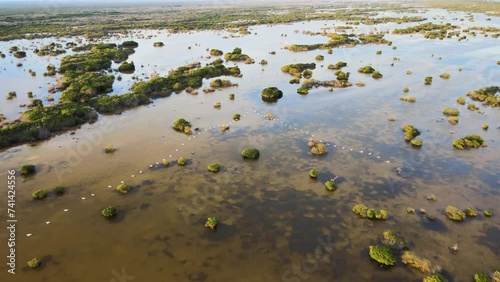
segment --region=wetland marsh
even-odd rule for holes
[[[451,281],[474,281],[474,273],[486,273],[500,268],[500,114],[498,106],[487,106],[465,94],[489,86],[500,86],[499,41],[500,16],[436,9],[416,8],[404,13],[400,10],[377,11],[371,18],[420,18],[425,20],[367,24],[325,19],[268,25],[251,25],[238,32],[228,29],[175,32],[164,29],[133,29],[128,32],[90,39],[83,36],[16,39],[0,42],[0,51],[7,56],[0,58],[0,112],[7,121],[17,120],[27,109],[18,105],[32,103],[29,91],[47,107],[64,103],[63,91],[47,92],[66,73],[58,71],[54,76],[42,76],[50,63],[60,70],[62,58],[98,51],[64,48],[69,41],[78,44],[116,44],[116,51],[126,41],[139,44],[123,61],[113,59],[111,65],[94,73],[113,76],[112,87],[91,95],[115,97],[126,93],[145,94],[148,102],[136,107],[120,106],[111,113],[96,113],[89,123],[52,133],[48,139],[4,146],[0,152],[1,193],[6,194],[7,171],[29,163],[36,166],[36,174],[17,175],[16,210],[17,220],[17,275],[8,275],[6,263],[0,265],[0,281],[111,281],[124,271],[136,281],[418,281],[436,271]],[[392,230],[404,237],[409,249],[438,267],[427,273],[410,267],[398,256],[394,266],[382,266],[370,258],[372,245],[378,245],[385,230]],[[153,93],[144,85],[156,78],[192,79],[195,71],[204,70],[201,88],[170,84]],[[439,39],[423,33],[402,34],[394,31],[428,23],[443,24],[447,32],[460,32]],[[488,146],[463,150],[454,149],[454,140],[469,134],[479,134]],[[351,210],[358,204],[389,213],[383,221],[362,218]],[[448,205],[462,210],[471,207],[479,214],[458,223],[447,218]],[[67,52],[53,56],[39,56],[32,51],[54,42]],[[294,76],[281,70],[284,65],[315,63],[315,67]],[[262,91],[273,86],[283,93],[279,99],[262,99]],[[173,130],[173,122],[181,118],[189,121],[191,132]],[[402,124],[411,124],[421,133],[405,141]],[[459,121],[453,125],[442,111],[449,107],[459,110]],[[260,150],[258,160],[243,159],[241,153],[246,147]],[[328,153],[320,155],[312,153],[308,141],[323,143]],[[315,46],[337,41],[339,30],[346,30],[348,44]],[[384,76],[377,79],[358,70],[370,66]],[[475,26],[497,28],[474,36],[468,33]],[[237,47],[252,60],[225,60],[234,56]],[[124,61],[134,64],[136,71],[125,73],[118,70]],[[232,83],[207,92],[215,78]],[[26,263],[36,256],[42,259],[39,269],[30,269]],[[17,58],[9,50],[14,46],[26,52],[26,58]],[[49,192],[44,199],[34,199],[32,193],[43,188]],[[116,207],[117,215],[104,218],[103,208]],[[217,226],[213,229],[204,227],[208,217],[216,217]],[[293,45],[310,46],[307,51],[294,52],[288,47]],[[7,221],[7,212],[2,200],[0,222]],[[96,104],[78,98],[74,102],[83,107]],[[6,235],[1,232],[2,255],[6,254]],[[125,194],[115,188],[123,182],[130,188]],[[62,196],[53,191],[55,186],[66,187]],[[219,164],[217,173],[206,169],[210,164]],[[414,137],[422,141],[419,147],[408,142]],[[334,179],[334,189],[325,188],[325,182]],[[415,102],[404,101],[400,96],[414,96]],[[309,87],[305,96],[296,92],[302,87]],[[184,166],[176,164],[181,156],[188,160]],[[374,45],[366,35],[379,36]],[[7,99],[7,94],[14,90],[17,96]],[[314,169],[320,171],[315,178],[309,175]],[[337,64],[343,73],[327,66]],[[78,95],[87,95],[91,92],[80,89]],[[432,83],[425,85],[427,76],[432,76]],[[494,212],[491,217],[484,214],[485,209]],[[480,109],[467,109],[471,102]],[[299,84],[291,83],[292,78],[300,78]],[[464,105],[456,101],[463,96]]]

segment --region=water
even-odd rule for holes
[[[116,116],[100,116],[98,123],[83,126],[72,135],[64,133],[34,147],[21,146],[0,152],[2,179],[6,179],[6,171],[26,163],[34,163],[39,171],[34,177],[18,178],[16,214],[18,219],[17,239],[18,275],[7,276],[5,263],[0,267],[1,279],[11,281],[113,281],[121,272],[134,277],[134,281],[415,281],[424,276],[399,263],[391,269],[382,269],[368,257],[368,246],[377,243],[383,231],[389,228],[402,233],[415,252],[439,265],[456,281],[470,281],[473,274],[498,267],[500,223],[498,215],[488,218],[481,216],[458,223],[445,219],[444,208],[449,205],[497,210],[500,197],[498,109],[482,108],[483,116],[456,103],[456,97],[484,86],[499,84],[500,70],[496,64],[498,39],[468,36],[469,41],[427,40],[420,35],[386,36],[398,49],[380,44],[336,49],[329,56],[324,49],[296,54],[283,49],[287,45],[326,42],[326,37],[302,35],[301,30],[315,31],[343,22],[321,21],[286,25],[250,27],[252,34],[245,37],[222,39],[228,33],[202,32],[187,34],[169,34],[163,31],[136,31],[128,38],[103,40],[111,43],[133,38],[141,45],[129,59],[135,63],[137,71],[115,83],[113,95],[127,92],[134,75],[142,79],[156,72],[163,76],[171,69],[197,60],[204,64],[209,62],[207,49],[217,48],[227,52],[238,46],[258,62],[252,65],[239,64],[243,78],[228,78],[240,86],[195,96],[180,92]],[[58,58],[40,58],[29,51],[21,69],[15,66],[18,60],[8,56],[0,61],[0,94],[17,90],[18,98],[0,103],[0,112],[12,119],[24,110],[17,105],[28,102],[26,91],[45,98],[47,86],[56,79],[41,76],[49,61],[58,66]],[[367,86],[329,91],[325,88],[312,89],[306,97],[296,94],[297,85],[287,83],[292,77],[280,71],[281,65],[313,62],[317,53],[326,56],[314,72],[313,79],[334,79],[333,71],[326,69],[327,64],[345,61],[353,83],[363,81]],[[365,221],[350,211],[356,203],[389,210],[389,220],[382,222]],[[477,132],[488,142],[489,147],[476,150],[458,151],[452,148],[453,139]],[[500,26],[499,17],[487,22],[479,15],[474,23],[453,21],[465,14],[430,10],[424,17],[445,16],[444,22],[465,26],[486,25]],[[409,122],[422,131],[423,147],[417,151],[404,142],[400,126]],[[67,186],[68,192],[59,198],[52,195],[42,201],[33,201],[30,194],[37,189],[51,189],[57,185]],[[173,131],[170,124],[180,116],[188,120],[202,133],[189,136]],[[260,99],[260,90],[275,85],[285,93],[279,103],[267,104]],[[329,155],[318,157],[308,154],[307,141],[311,136],[328,144]],[[460,108],[460,122],[455,127],[442,118],[445,106]],[[165,158],[173,162],[181,155],[190,160],[188,166],[148,167]],[[259,161],[243,161],[239,153],[246,147],[257,147],[261,153]],[[385,76],[378,81],[355,70],[369,63]],[[119,211],[117,218],[109,223],[99,212],[108,205],[115,205]],[[43,267],[39,272],[28,269],[25,262],[35,256],[43,257]],[[337,192],[327,192],[323,182],[339,175]],[[208,216],[216,216],[219,224],[215,233],[203,227]],[[120,195],[114,188],[123,180],[134,188],[128,195]],[[424,210],[437,219],[431,222],[423,215],[406,214],[407,207]],[[0,49],[6,54],[11,45],[30,46],[31,42],[21,40],[0,44]],[[401,102],[399,97],[406,86],[417,103]],[[217,174],[206,171],[207,164],[219,162],[223,169]],[[388,24],[377,26],[378,30],[400,28],[414,24]],[[321,170],[318,180],[310,180],[308,172],[312,167]],[[119,149],[112,156],[103,152],[108,143]],[[221,134],[217,126],[230,122],[231,130]],[[435,77],[431,86],[422,85],[427,75]],[[57,39],[35,40],[34,46],[39,46]],[[269,121],[261,116],[274,113],[279,120]],[[443,71],[452,74],[448,81],[438,77]],[[6,222],[6,210],[2,204],[0,220]],[[165,48],[153,48],[155,41],[164,41]],[[242,121],[232,122],[234,113],[242,114]],[[438,200],[432,203],[424,198],[434,193]],[[450,252],[448,246],[459,245],[459,253]],[[405,169],[401,176],[392,171],[399,166]],[[34,79],[26,72],[30,68],[38,73]],[[216,102],[223,103],[219,111],[211,106]],[[491,125],[488,131],[480,130],[483,123]],[[269,61],[267,66],[258,65],[261,58]],[[235,93],[237,99],[229,101],[229,93]],[[375,29],[359,26],[363,32]],[[391,116],[396,118],[395,123],[386,121]],[[2,247],[7,238],[2,232]]]

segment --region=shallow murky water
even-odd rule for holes
[[[456,98],[485,85],[499,85],[498,39],[468,36],[469,41],[445,40],[426,40],[421,35],[385,36],[397,49],[382,44],[335,49],[332,56],[321,50],[294,54],[281,48],[289,44],[327,42],[325,37],[304,35],[293,30],[318,30],[341,22],[321,21],[288,25],[251,27],[252,36],[223,39],[225,33],[205,32],[169,35],[165,32],[139,31],[132,38],[141,45],[130,58],[139,67],[135,75],[142,79],[155,71],[163,75],[171,69],[194,61],[209,62],[207,48],[217,48],[227,52],[238,46],[258,62],[263,58],[270,62],[265,66],[239,64],[243,78],[228,78],[240,86],[197,96],[181,93],[126,112],[118,116],[101,116],[97,123],[83,126],[72,135],[65,133],[32,147],[21,146],[0,152],[2,181],[6,184],[6,170],[28,163],[36,164],[39,172],[33,177],[18,179],[16,212],[18,220],[17,239],[18,275],[7,276],[5,263],[0,266],[0,277],[9,281],[113,281],[123,272],[138,281],[418,281],[424,276],[400,264],[387,270],[372,262],[368,255],[368,246],[377,242],[383,231],[389,229],[401,232],[415,252],[441,266],[456,281],[470,281],[473,274],[498,267],[500,262],[500,222],[498,214],[489,219],[482,216],[459,223],[447,221],[443,211],[447,205],[490,209],[499,214],[499,109],[483,108],[483,116],[456,103]],[[48,85],[56,79],[41,76],[49,61],[57,65],[58,58],[40,58],[29,52],[20,69],[12,55],[0,60],[0,92],[17,91],[18,99],[0,102],[0,112],[13,119],[20,110],[18,104],[28,102],[26,91],[32,91],[39,97],[45,97]],[[329,91],[325,88],[313,89],[306,97],[296,94],[297,85],[289,85],[290,76],[279,71],[284,64],[313,62],[317,53],[326,56],[314,72],[314,79],[334,79],[333,71],[326,69],[327,64],[345,61],[352,82],[364,81],[366,86]],[[388,209],[390,218],[383,222],[363,220],[351,212],[352,205],[363,202],[370,207]],[[454,139],[470,133],[478,133],[489,143],[488,148],[458,152],[451,145]],[[422,131],[423,148],[416,150],[404,142],[400,126],[409,122]],[[454,24],[500,26],[499,17],[485,23],[485,16],[477,15],[475,23],[451,21],[464,15],[433,10],[427,16],[442,15]],[[30,194],[37,189],[49,189],[60,184],[67,186],[69,191],[61,197],[50,196],[42,201],[33,201]],[[172,122],[181,116],[202,130],[190,137],[171,130]],[[277,86],[286,94],[278,103],[268,104],[261,101],[259,92],[267,86]],[[329,155],[317,157],[308,154],[307,141],[312,135],[328,144]],[[460,108],[460,123],[454,126],[442,118],[445,106]],[[259,161],[243,161],[239,153],[246,147],[257,147],[261,153]],[[357,73],[358,68],[369,63],[385,76],[379,80]],[[114,84],[114,95],[128,91],[133,75],[122,75],[124,79]],[[158,167],[164,158],[174,162],[180,155],[190,159],[188,166]],[[99,212],[108,205],[116,205],[119,216],[109,223]],[[44,266],[38,271],[29,270],[24,263],[34,256],[44,257]],[[203,227],[207,216],[216,216],[220,224],[215,233]],[[399,98],[406,85],[417,99],[416,103],[401,102]],[[130,194],[120,195],[113,189],[123,180],[134,188]],[[437,219],[432,222],[422,215],[406,214],[407,207],[424,210]],[[323,182],[339,175],[337,192],[328,192]],[[0,43],[0,49],[6,54],[10,45],[29,46],[30,41]],[[217,174],[207,172],[206,165],[219,162],[223,169]],[[398,28],[415,24],[388,24],[377,26],[378,30]],[[113,143],[119,150],[111,155],[103,154],[103,147]],[[318,180],[311,180],[307,174],[312,167],[321,170]],[[230,122],[231,129],[225,134],[219,133],[218,125]],[[432,86],[423,85],[424,76],[434,76]],[[0,222],[6,222],[6,212],[3,204],[0,209]],[[5,234],[1,233],[2,256],[6,253]],[[262,117],[273,112],[279,120],[269,121]],[[242,114],[242,121],[231,122],[234,112]],[[164,41],[165,48],[153,48],[154,41]],[[449,81],[438,78],[443,71],[451,74]],[[426,201],[427,194],[436,194],[437,202]],[[447,248],[456,243],[461,251],[453,253]],[[401,176],[392,171],[398,166],[405,168]],[[140,39],[138,35],[158,35],[152,39]],[[26,72],[30,68],[38,73],[34,79]],[[211,106],[216,102],[223,103],[219,111]],[[480,130],[483,123],[491,125],[488,131]],[[369,31],[375,27],[360,26],[358,30]],[[235,101],[229,101],[229,93],[236,93]],[[392,123],[386,120],[391,116],[397,119]]]

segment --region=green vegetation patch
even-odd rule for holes
[[[133,93],[142,94],[152,98],[156,98],[169,96],[173,92],[179,92],[184,90],[188,87],[193,88],[197,88],[201,87],[203,83],[203,79],[208,79],[226,75],[235,76],[242,76],[239,67],[231,67],[227,68],[221,64],[204,66],[206,67],[200,67],[199,63],[196,63],[183,66],[169,72],[168,77],[162,77],[158,76],[151,78],[148,82],[142,81],[134,83],[131,88]]]
[[[137,93],[127,93],[127,94],[108,96],[106,95],[98,97],[93,98],[89,101],[89,105],[95,109],[98,112],[102,114],[109,114],[121,112],[125,109],[136,107],[136,106],[149,104],[151,102],[150,98],[143,94]]]
[[[180,157],[179,159],[178,157],[177,163],[178,165],[183,166],[187,164],[188,160],[186,158],[182,157]]]
[[[124,62],[118,67],[119,72],[124,73],[130,74],[134,72],[135,70],[135,66],[133,62],[127,63],[129,62]]]
[[[345,62],[339,61],[335,64],[330,64],[326,67],[329,69],[336,70],[338,70],[342,68],[347,66],[347,63]]]
[[[402,127],[402,131],[404,132],[406,141],[410,141],[421,134],[420,130],[419,130],[413,126],[408,124],[404,124]]]
[[[453,206],[447,206],[445,210],[445,213],[448,218],[455,221],[463,221],[466,217],[466,213],[457,208]]]
[[[48,192],[47,191],[42,189],[43,190],[38,190],[32,193],[32,197],[35,199],[42,199],[46,197]]]
[[[215,56],[221,56],[223,55],[223,51],[218,49],[211,49],[210,51],[210,55]]]
[[[358,72],[366,74],[371,74],[375,72],[375,69],[373,67],[369,66],[364,66],[366,67],[362,67],[358,69]]]
[[[461,150],[471,148],[487,147],[487,144],[480,135],[474,134],[469,134],[463,138],[459,138],[454,140],[453,145],[454,147]]]
[[[454,116],[459,116],[460,113],[458,109],[454,108],[445,108],[443,111],[443,112],[445,115]]]
[[[427,259],[419,257],[418,255],[413,252],[409,251],[406,251],[402,254],[401,259],[403,263],[408,265],[419,270],[420,271],[425,274],[430,274],[435,272],[439,267],[433,265],[431,261]]]
[[[254,60],[249,56],[247,54],[243,54],[241,48],[236,47],[232,52],[229,52],[224,55],[224,59],[227,61],[237,61],[235,62],[241,61],[250,62]]]
[[[35,257],[33,258],[27,262],[28,267],[32,268],[33,269],[40,267],[42,262],[42,259],[38,258],[39,257]]]
[[[442,275],[438,273],[436,274],[435,274],[428,276],[424,278],[423,277],[423,282],[448,282],[448,279],[447,279]]]
[[[390,247],[382,245],[378,245],[374,246],[370,246],[369,249],[369,254],[371,258],[379,263],[390,266],[394,265],[396,262],[396,253]]]
[[[22,165],[19,170],[21,174],[27,175],[28,174],[32,174],[36,172],[36,167],[34,165],[28,164],[24,164],[26,165]]]
[[[107,218],[111,218],[117,215],[117,209],[113,206],[109,206],[105,208],[101,211],[101,213],[102,215]]]
[[[269,87],[264,89],[263,89],[261,93],[261,96],[264,101],[272,101],[274,102],[282,98],[283,96],[283,92],[276,87]]]
[[[281,67],[281,71],[297,77],[297,78],[301,78],[302,77],[302,73],[306,70],[313,70],[317,67],[315,63],[298,63],[296,64],[292,64],[286,65]]]
[[[362,218],[377,219],[385,220],[388,216],[388,212],[385,210],[383,210],[369,209],[366,205],[362,204],[355,204],[357,205],[353,206],[352,211],[357,214]]]
[[[485,106],[493,107],[494,108],[499,107],[500,103],[500,94],[496,94],[500,91],[500,86],[489,86],[491,87],[486,87],[476,90],[468,92],[466,94],[469,98],[475,101],[480,101]]]
[[[189,122],[183,118],[179,118],[173,122],[173,128],[178,131],[182,132],[186,132],[187,127],[190,131],[191,126],[190,122]]]
[[[252,148],[246,148],[248,149],[244,149],[241,154],[243,158],[248,159],[258,159],[260,155],[260,153],[258,149]]]
[[[215,230],[217,226],[218,222],[216,218],[214,217],[208,217],[206,223],[205,222],[205,227],[209,228],[213,230]]]
[[[213,163],[209,165],[207,166],[209,167],[207,167],[209,171],[214,172],[219,172],[220,169],[220,165],[217,163]]]
[[[122,183],[118,185],[116,189],[117,189],[118,192],[126,194],[127,193],[130,191],[130,187],[124,183]]]
[[[391,230],[386,230],[383,232],[382,243],[396,250],[401,250],[409,248],[403,237],[395,232]]]
[[[317,178],[317,175],[318,177],[320,171],[316,169],[311,169],[309,172],[309,176],[312,178]]]

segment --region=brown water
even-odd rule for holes
[[[460,43],[454,39],[426,40],[421,36],[386,36],[398,48],[372,45],[338,49],[330,56],[324,51],[293,53],[280,49],[288,44],[326,42],[325,37],[294,34],[294,30],[315,30],[340,23],[330,21],[250,28],[258,34],[223,40],[224,33],[206,32],[170,35],[164,32],[139,31],[134,37],[141,45],[129,59],[144,67],[135,73],[142,79],[155,71],[165,75],[169,69],[198,60],[205,64],[206,48],[218,48],[228,52],[238,46],[258,62],[262,59],[270,61],[267,66],[238,64],[244,76],[230,79],[240,85],[207,95],[174,94],[151,105],[130,110],[119,116],[101,116],[96,124],[82,126],[74,135],[62,134],[35,147],[20,146],[0,153],[2,183],[6,183],[6,171],[26,163],[36,164],[38,173],[17,182],[17,275],[8,275],[5,263],[0,264],[0,281],[420,281],[423,275],[401,264],[384,270],[368,258],[368,246],[375,243],[386,228],[398,231],[409,241],[414,251],[441,266],[453,281],[470,281],[474,273],[490,270],[500,265],[499,151],[498,109],[482,108],[484,115],[469,111],[454,101],[467,91],[499,83],[498,39],[478,37]],[[40,77],[48,61],[30,54],[19,70],[11,57],[1,60],[1,93],[16,90],[19,99],[0,104],[0,111],[10,118],[15,117],[26,91],[38,89],[37,95],[45,96],[46,86],[55,79]],[[279,70],[282,65],[297,62],[312,62],[317,54],[325,54],[325,59],[314,72],[314,79],[334,79],[326,65],[346,60],[351,82],[364,81],[367,87],[329,90],[318,87],[305,97],[296,94],[297,86],[288,84],[290,77]],[[491,218],[478,217],[458,223],[447,220],[443,211],[447,205],[491,209],[497,214]],[[452,140],[469,133],[478,133],[489,143],[488,148],[458,152],[452,148]],[[371,207],[387,209],[390,215],[388,221],[376,222],[362,219],[350,211],[353,205],[361,202]],[[417,151],[404,142],[400,126],[405,121],[422,130],[423,147]],[[187,136],[173,131],[170,127],[173,121],[181,116],[201,129],[200,134]],[[60,184],[67,186],[69,191],[61,197],[50,196],[42,201],[33,201],[30,194],[37,189],[49,189]],[[426,15],[444,15],[447,21],[461,25],[490,25],[499,27],[500,18],[485,23],[485,16],[478,15],[474,23],[451,21],[463,13],[448,14],[435,10]],[[274,105],[260,101],[260,90],[275,85],[285,92],[284,98]],[[312,136],[328,144],[329,154],[318,158],[308,153],[307,140]],[[461,111],[459,124],[454,126],[441,118],[444,107],[457,107]],[[163,159],[174,161],[182,155],[190,159],[188,166],[161,168],[153,165]],[[371,64],[385,76],[379,80],[356,73],[357,67]],[[239,153],[246,147],[257,147],[261,153],[259,161],[243,161]],[[114,221],[104,220],[99,212],[108,205],[115,205],[120,212]],[[438,219],[430,222],[425,216],[406,214],[406,207],[422,208]],[[131,75],[123,75],[123,81],[115,83],[115,93],[124,93],[132,82]],[[43,268],[35,271],[27,268],[25,262],[35,256],[43,257]],[[403,102],[398,99],[406,85],[417,99],[416,103]],[[123,180],[134,188],[128,195],[121,195],[113,189]],[[329,192],[324,187],[324,181],[339,175],[337,192]],[[208,216],[216,216],[219,224],[215,233],[203,227]],[[10,45],[29,46],[31,42],[17,41],[0,44],[5,54]],[[216,174],[207,171],[206,166],[213,162],[221,163],[222,171]],[[0,238],[2,258],[7,256],[6,235],[3,231]],[[103,154],[103,147],[113,143],[119,150],[111,155]],[[0,222],[6,222],[5,197],[1,197]],[[310,168],[321,169],[318,181],[307,176]],[[223,134],[218,131],[218,125],[231,122],[231,129]],[[435,76],[432,86],[423,86],[423,78],[428,75]],[[268,121],[261,116],[273,112],[280,120]],[[159,35],[151,40],[136,38],[138,34]],[[407,25],[378,25],[378,31]],[[230,121],[234,112],[243,115],[241,122]],[[165,48],[152,48],[154,41],[165,41]],[[398,165],[405,169],[401,177],[392,171]],[[456,254],[447,249],[456,242],[460,249]],[[449,81],[438,78],[443,71],[451,74]],[[39,77],[29,78],[27,68],[35,70]],[[427,194],[436,194],[437,202],[425,200]],[[223,103],[219,111],[212,107],[214,101]],[[131,277],[125,280],[116,275],[124,272]],[[480,130],[483,123],[491,125],[488,131]],[[229,93],[236,93],[235,101],[229,101]],[[387,121],[389,115],[397,119],[393,124]],[[294,265],[301,268],[294,275]],[[363,31],[374,28],[360,26]]]

